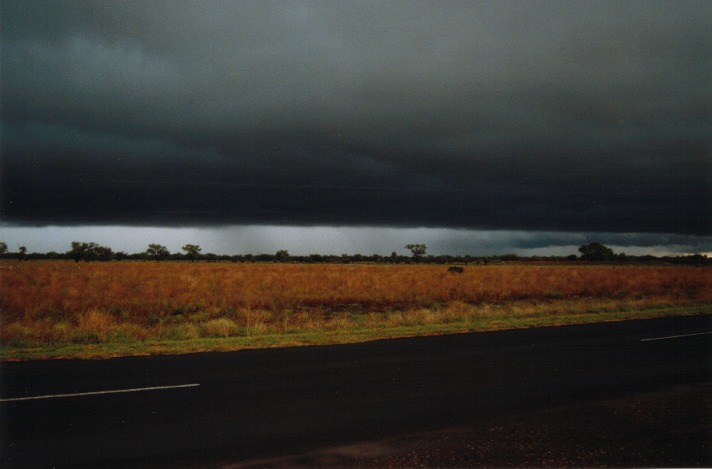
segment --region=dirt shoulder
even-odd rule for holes
[[[465,426],[343,446],[325,448],[311,453],[224,466],[228,468],[301,467],[530,467],[712,467],[712,385],[677,388],[669,391],[582,403],[572,406],[561,406],[549,410],[531,411],[477,421]]]

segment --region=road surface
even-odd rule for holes
[[[522,412],[665,391],[686,386],[708,386],[712,381],[712,315],[390,340],[351,345],[273,349],[175,356],[133,357],[91,361],[66,360],[0,363],[0,465],[7,467],[204,467],[313,451],[325,447],[371,441],[486,421]],[[699,411],[709,416],[709,407]]]

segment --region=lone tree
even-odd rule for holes
[[[111,248],[106,246],[97,246],[94,250],[93,254],[93,258],[100,261],[111,261],[114,255]]]
[[[616,257],[612,249],[598,242],[593,242],[582,246],[578,249],[581,254],[581,260],[590,261],[603,261],[614,260]]]
[[[202,250],[200,246],[199,245],[189,244],[185,244],[181,249],[185,251],[187,256],[191,261],[192,262],[199,257],[200,251]]]
[[[84,242],[72,241],[71,244],[71,249],[68,253],[69,256],[73,258],[77,262],[83,260],[87,261],[96,259],[97,255],[97,248],[99,248],[99,244],[92,242]]]
[[[148,249],[145,251],[148,257],[158,262],[167,258],[171,254],[165,246],[158,244],[149,244]]]
[[[427,248],[426,244],[409,244],[404,247],[412,252],[412,255],[416,262],[419,262],[420,258],[421,258],[426,254]]]
[[[8,247],[6,243],[4,242],[0,242],[0,257],[3,257],[8,251]]]
[[[20,261],[25,260],[26,256],[27,248],[24,246],[20,246],[19,249],[19,253],[18,257]]]
[[[81,260],[88,261],[111,261],[114,257],[114,253],[110,247],[102,246],[93,242],[83,242],[73,241],[71,244],[71,250],[67,253],[70,258],[73,258],[77,263]]]

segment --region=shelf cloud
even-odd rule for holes
[[[654,233],[709,236],[712,193],[712,3],[705,1],[498,1],[494,2],[364,1],[122,1],[3,0],[2,4],[0,216],[4,222],[25,225],[85,225],[217,226],[240,225],[424,227],[559,232]]]

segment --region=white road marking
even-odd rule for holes
[[[108,394],[125,393],[150,391],[174,389],[196,387],[201,385],[194,382],[194,384],[189,384],[165,386],[138,388],[114,390],[100,391],[78,393],[64,394],[48,395],[28,397],[12,398],[0,399],[0,402],[8,402],[45,399],[75,397]]]
[[[651,341],[679,338],[697,336],[703,335],[712,334],[712,332],[704,332],[700,333],[697,333],[681,335],[669,336],[665,337],[651,338],[641,339],[640,342]]]

